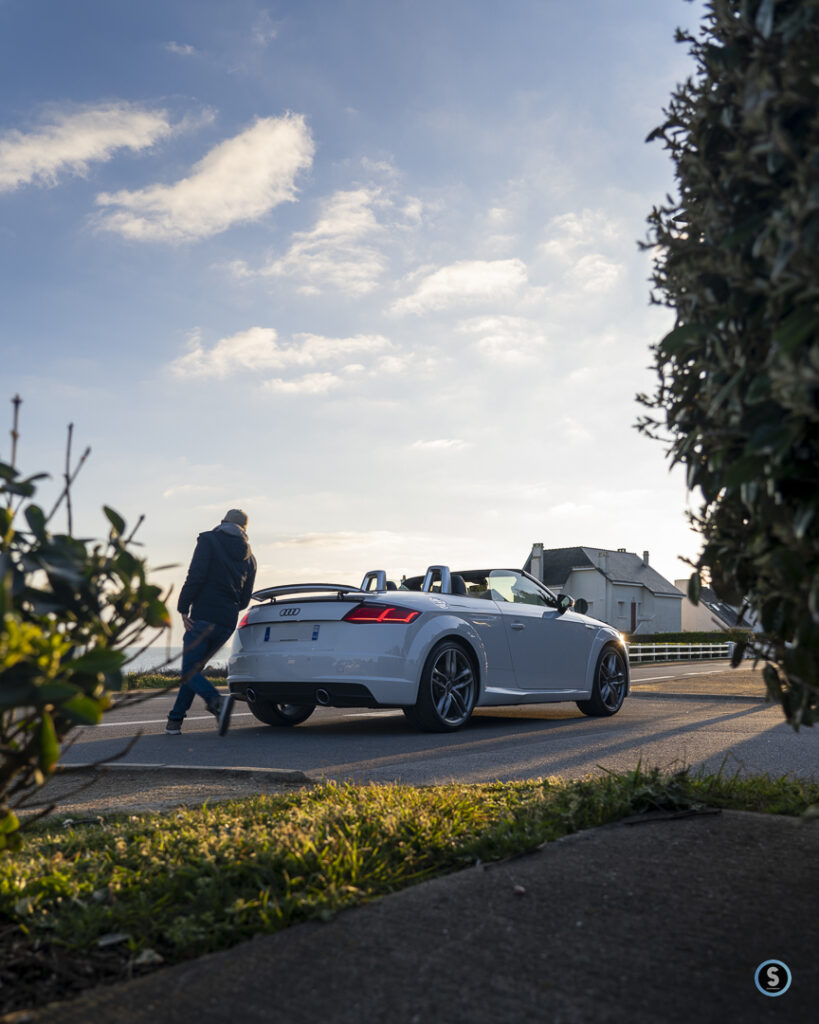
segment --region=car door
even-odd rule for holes
[[[485,598],[481,599],[471,596],[459,596],[453,595],[446,598],[450,610],[461,616],[478,635],[486,666],[485,686],[489,688],[513,688],[515,684],[515,676],[508,643],[505,622],[496,602]]]
[[[570,611],[560,614],[550,603],[549,595],[526,577],[506,569],[490,580],[494,597],[505,624],[517,686],[520,690],[539,691],[576,691],[585,689],[588,658],[596,630],[587,625],[582,617]]]

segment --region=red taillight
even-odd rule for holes
[[[237,628],[237,629],[241,629],[246,626],[248,622],[249,612],[246,612],[239,622]]]
[[[377,604],[370,604],[362,603],[345,615],[343,621],[358,623],[410,623],[420,615],[420,611],[394,606],[385,606]]]

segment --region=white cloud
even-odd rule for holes
[[[395,302],[392,307],[392,311],[399,314],[410,313],[417,314],[464,304],[503,300],[515,296],[528,281],[526,266],[521,259],[485,260],[461,261],[439,269],[423,277],[412,294]]]
[[[277,37],[278,33],[278,26],[268,11],[262,11],[255,23],[252,30],[252,35],[254,42],[258,45],[263,47]]]
[[[0,138],[0,191],[6,191],[33,182],[53,187],[63,174],[86,175],[91,163],[108,161],[118,149],[141,150],[170,135],[173,130],[165,110],[150,110],[126,103],[111,103],[69,112],[55,113],[48,122],[27,133],[12,129]]]
[[[327,285],[357,295],[363,295],[373,290],[387,265],[383,254],[367,241],[379,236],[383,230],[376,217],[373,207],[380,201],[380,190],[360,188],[338,191],[323,203],[319,219],[311,231],[295,234],[293,242],[285,256],[266,265],[260,272],[263,276],[284,276],[303,281],[300,291],[313,294]]]
[[[475,343],[479,351],[490,361],[517,365],[533,362],[543,357],[543,351],[547,344],[546,336],[538,324],[526,318],[511,316],[490,316],[473,318],[458,325],[459,332],[475,336]]]
[[[400,355],[388,355],[380,357],[374,365],[372,372],[372,376],[391,375],[403,374],[409,370],[411,362],[411,354],[402,354]]]
[[[296,379],[288,380],[276,378],[265,381],[262,386],[267,390],[281,394],[306,395],[322,395],[343,385],[345,381],[337,375],[330,373],[312,373]]]
[[[597,249],[622,240],[624,228],[622,223],[604,211],[585,208],[579,214],[570,212],[553,218],[546,229],[547,239],[540,245],[540,251],[544,254],[565,261],[570,261],[578,249],[587,248]]]
[[[575,521],[578,516],[586,516],[595,511],[597,506],[589,504],[578,503],[571,501],[567,501],[545,509],[545,514],[552,518],[559,519],[565,519],[571,522]]]
[[[583,442],[592,441],[594,437],[593,432],[576,417],[564,416],[560,427],[561,436],[573,441]]]
[[[180,496],[189,496],[204,493],[211,493],[215,489],[213,485],[185,484],[169,488],[162,492],[162,498],[170,498]]]
[[[371,530],[369,531],[356,531],[310,532],[291,536],[281,540],[271,542],[264,548],[280,549],[294,547],[320,547],[327,548],[374,547],[378,548],[402,544],[406,538],[405,534],[382,530]]]
[[[217,145],[193,167],[190,175],[172,185],[154,185],[138,190],[99,194],[97,204],[113,210],[101,216],[101,226],[132,239],[168,241],[191,240],[219,233],[234,224],[259,219],[277,205],[296,198],[295,180],[298,173],[311,165],[315,145],[303,116],[288,114],[281,117],[260,118],[242,133]]]
[[[254,326],[249,329],[221,339],[210,350],[203,347],[200,332],[194,330],[189,339],[186,352],[171,363],[170,368],[174,375],[223,378],[238,372],[280,370],[294,367],[307,368],[346,361],[351,355],[376,354],[391,350],[392,344],[384,335],[360,335],[343,338],[333,338],[310,334],[298,334],[290,344],[280,344],[276,329]]]
[[[398,173],[397,169],[394,163],[390,159],[378,160],[374,160],[366,156],[361,159],[361,165],[364,170],[373,175],[381,175],[390,178],[395,178]]]
[[[283,394],[317,395],[325,394],[342,386],[350,386],[362,381],[374,381],[389,375],[404,374],[409,362],[408,357],[400,356],[385,356],[368,365],[358,362],[346,363],[337,367],[334,372],[316,372],[288,379],[278,378],[269,379],[263,383],[264,389]],[[332,354],[336,356],[344,354],[342,347]],[[331,342],[335,339],[318,339]],[[348,351],[356,350],[351,347]],[[347,339],[352,342],[356,339]]]
[[[173,41],[169,41],[164,46],[165,50],[176,55],[187,57],[197,55],[197,50],[191,44],[180,44]]]
[[[404,216],[409,224],[417,226],[421,224],[425,207],[423,202],[416,197],[409,197],[405,202],[402,211]]]
[[[625,229],[622,222],[601,210],[584,209],[579,213],[569,213],[553,218],[547,228],[547,240],[538,247],[539,253],[562,266],[564,287],[563,296],[586,301],[590,297],[610,293],[620,283],[625,273],[625,265],[621,262]],[[613,249],[616,254],[615,258],[604,253]]]
[[[612,291],[623,276],[624,270],[623,266],[598,253],[591,253],[581,257],[566,275],[571,284],[585,294],[596,295]]]
[[[277,332],[271,328],[252,327],[248,330],[219,340],[212,349],[204,349],[201,340],[201,332],[195,331],[190,335],[186,353],[172,362],[169,368],[176,376],[225,377],[242,370],[265,369],[277,364],[274,358],[279,352],[277,341]]]
[[[411,450],[436,453],[445,452],[461,451],[471,446],[469,443],[461,439],[436,439],[426,441],[418,440],[412,443],[408,446]]]

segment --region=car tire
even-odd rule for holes
[[[608,717],[614,715],[622,706],[628,686],[628,675],[625,658],[615,645],[610,644],[605,646],[599,655],[595,670],[591,695],[588,700],[577,701],[577,706],[583,714],[596,717]]]
[[[414,707],[404,709],[404,713],[410,721],[425,731],[434,732],[452,732],[465,725],[472,713],[477,698],[478,684],[477,670],[470,654],[462,644],[454,640],[443,640],[434,647],[428,656],[421,674],[417,701]]]
[[[264,724],[278,727],[298,725],[306,720],[315,711],[315,705],[279,704],[257,698],[254,702],[248,702],[248,706],[255,717]]]
[[[408,722],[413,726],[417,728],[421,728],[421,722],[418,716],[417,709],[415,706],[403,706],[401,709]]]

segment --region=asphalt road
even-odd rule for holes
[[[99,727],[79,729],[61,761],[65,765],[97,762],[120,755],[130,740],[137,739],[119,764],[299,770],[309,777],[358,781],[396,781],[417,784],[521,779],[551,775],[576,777],[607,769],[625,771],[641,763],[669,768],[685,764],[735,770],[819,779],[819,728],[794,731],[782,721],[781,709],[751,699],[646,693],[636,690],[617,715],[609,719],[585,718],[572,703],[478,710],[466,728],[453,734],[427,734],[414,731],[399,710],[318,709],[306,723],[294,728],[273,728],[260,724],[242,704],[237,702],[229,734],[218,737],[213,720],[198,698],[179,736],[164,735],[164,724],[173,695],[159,693],[138,704],[111,710]],[[633,667],[633,682],[688,680],[702,684],[709,674],[724,672],[726,665],[700,664]]]

